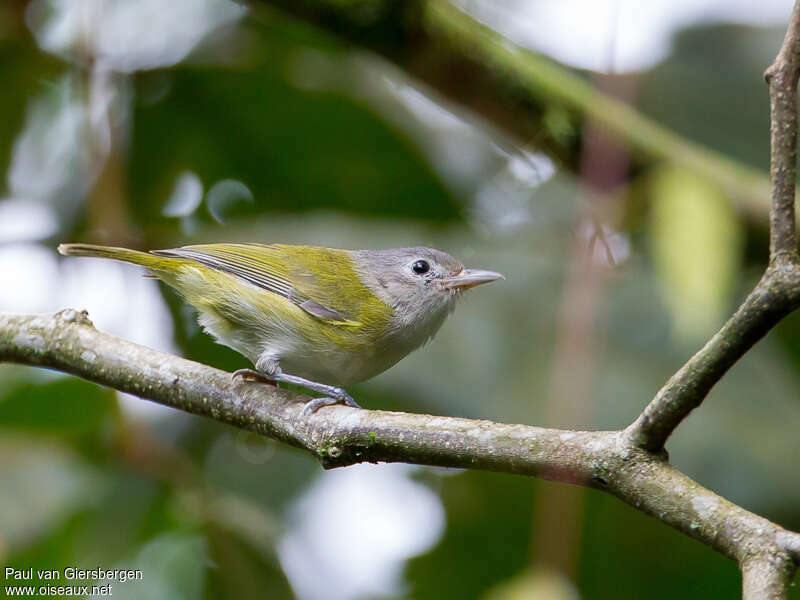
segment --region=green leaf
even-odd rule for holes
[[[94,501],[100,493],[102,481],[97,473],[84,463],[76,453],[68,446],[30,436],[4,434],[0,441],[0,507],[0,539],[9,547],[27,543],[41,535],[47,534],[54,524]]]
[[[24,384],[14,388],[4,397],[0,396],[0,427],[32,430],[44,432],[64,432],[80,434],[98,430],[116,410],[116,401],[113,391],[75,378],[63,378],[48,383]]]
[[[729,311],[732,300],[732,293],[741,261],[742,229],[729,200],[710,182],[685,169],[670,167],[659,171],[651,182],[651,243],[656,272],[665,289],[666,303],[672,315],[674,335],[688,342],[698,342],[706,338],[720,326]]]

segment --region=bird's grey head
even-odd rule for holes
[[[446,317],[454,308],[457,297],[468,288],[502,278],[501,274],[490,271],[466,269],[462,263],[445,252],[426,247],[409,247],[386,250],[360,250],[352,253],[362,281],[382,300],[393,309],[396,326],[422,329],[428,338],[436,332]]]

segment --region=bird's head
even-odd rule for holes
[[[455,301],[463,291],[482,284],[505,278],[499,272],[477,269],[468,269],[459,261],[445,252],[426,247],[409,247],[378,251],[366,250],[353,252],[353,256],[363,283],[386,304],[394,310],[394,319],[398,327],[409,327],[426,330],[428,337],[432,336],[455,306]]]

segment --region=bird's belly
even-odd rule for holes
[[[403,356],[387,356],[386,352],[376,351],[375,345],[368,343],[362,345],[350,343],[344,349],[338,341],[321,335],[312,340],[285,324],[279,326],[269,323],[257,328],[235,324],[208,311],[201,313],[200,322],[218,341],[244,355],[255,364],[264,359],[276,361],[283,372],[321,383],[342,386],[365,380],[387,369]]]
[[[403,357],[407,353],[398,353],[370,347],[357,350],[344,350],[331,344],[298,344],[296,339],[291,348],[275,349],[281,356],[279,363],[283,372],[319,382],[334,385],[343,386],[366,380],[388,369]]]
[[[343,386],[369,379],[388,369],[414,350],[424,344],[431,335],[430,331],[417,331],[407,329],[389,333],[360,330],[349,332],[341,337],[313,336],[279,337],[265,340],[265,354],[275,356],[283,372],[326,384]]]
[[[244,325],[207,308],[201,311],[200,322],[219,342],[243,354],[254,363],[269,361],[276,362],[284,373],[327,384],[342,386],[366,380],[388,369],[424,342],[432,334],[424,332],[408,331],[388,333],[380,329],[345,329],[338,326],[326,331],[315,321],[312,327],[302,327],[302,321],[291,325],[279,315],[267,311],[262,307],[252,307],[242,301],[237,307],[238,314],[250,312]]]

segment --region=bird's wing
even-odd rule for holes
[[[343,251],[314,247],[253,244],[206,244],[172,249],[152,251],[155,255],[188,259],[210,268],[233,275],[255,286],[284,298],[316,318],[336,324],[359,325],[358,321],[350,317],[356,307],[352,305],[350,288],[354,282],[363,288],[351,266],[349,256]]]

